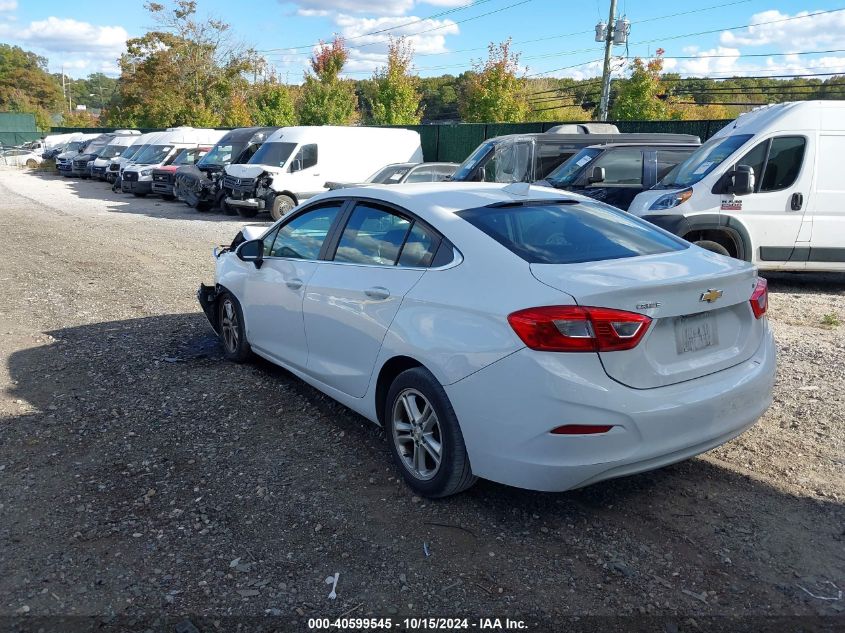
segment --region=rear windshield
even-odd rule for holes
[[[624,212],[599,203],[581,202],[572,203],[524,205],[501,207],[485,207],[461,211],[458,215],[529,263],[546,264],[568,264],[616,259],[678,251],[689,247],[684,241],[660,231],[650,224]]]
[[[286,162],[296,147],[296,143],[276,142],[264,143],[255,153],[249,161],[250,164],[258,164],[276,167],[282,167]]]

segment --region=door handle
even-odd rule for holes
[[[299,290],[303,285],[303,281],[297,278],[286,280],[286,285],[293,290]]]
[[[387,299],[390,295],[389,289],[382,287],[373,287],[364,291],[366,296],[373,299],[382,300]]]
[[[803,194],[798,192],[792,194],[791,201],[791,210],[798,211],[802,209],[803,205]]]

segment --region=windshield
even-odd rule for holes
[[[225,166],[231,163],[231,162],[243,148],[243,144],[236,144],[228,143],[215,145],[197,164],[199,166]]]
[[[107,145],[99,154],[100,159],[109,159],[121,155],[126,148],[126,146],[122,145]]]
[[[173,165],[190,165],[194,164],[207,153],[208,149],[190,148],[186,148],[179,153],[171,163]]]
[[[65,151],[77,151],[82,145],[85,141],[72,141],[74,142],[70,142],[65,148]]]
[[[492,150],[497,143],[489,142],[481,145],[460,165],[451,178],[452,181],[466,181],[472,174],[476,168],[481,162]]]
[[[495,208],[484,207],[457,212],[459,216],[529,263],[558,265],[626,258],[683,250],[688,244],[625,212],[600,203],[583,202],[575,204],[545,204],[539,203]]]
[[[134,159],[134,163],[150,165],[158,164],[163,162],[174,148],[174,145],[149,145]]]
[[[136,155],[140,150],[146,146],[142,144],[134,144],[130,146],[125,147],[123,152],[118,155],[121,157],[127,159],[129,159]]]
[[[408,172],[412,167],[408,165],[392,165],[383,168],[367,179],[367,182],[382,184],[398,183]]]
[[[554,170],[545,178],[549,183],[556,187],[565,187],[573,184],[580,174],[585,166],[604,150],[597,148],[584,148]]]
[[[664,189],[687,188],[698,182],[715,169],[753,136],[749,134],[726,137],[714,137],[705,143],[684,161],[672,169],[654,189]]]
[[[276,167],[282,167],[291,155],[296,147],[296,143],[276,142],[271,143],[264,143],[255,153],[249,161],[250,164],[258,164]]]

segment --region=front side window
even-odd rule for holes
[[[650,224],[623,211],[598,203],[580,202],[576,203],[523,205],[503,207],[485,207],[458,212],[459,216],[529,263],[546,264],[567,264],[618,259],[677,251],[689,247],[682,240],[659,231]]]
[[[786,189],[795,183],[802,166],[806,142],[804,137],[775,137],[771,142],[765,169],[762,173],[762,177],[759,190],[763,192]]]
[[[759,191],[759,187],[761,182],[761,177],[766,158],[769,141],[767,140],[756,145],[742,157],[735,164],[752,167],[755,178],[755,191]]]
[[[595,183],[591,186],[638,186],[642,184],[642,173],[643,161],[642,150],[638,148],[621,148],[614,150],[609,150],[596,160],[594,164],[588,167],[588,171],[598,168],[605,168],[605,179],[601,182]]]
[[[284,224],[280,228],[265,239],[265,253],[271,257],[276,257],[311,260],[317,260],[329,231],[343,204],[343,201],[336,201],[331,204],[307,211],[292,218]],[[272,244],[268,249],[266,245],[272,238]]]
[[[602,151],[600,148],[585,148],[580,151],[561,164],[548,175],[546,179],[549,183],[556,187],[563,187],[573,185],[584,168],[588,166]]]
[[[351,214],[338,245],[334,260],[340,262],[392,266],[397,262],[400,250],[411,227],[411,222],[403,217],[382,209],[363,203],[357,205]]]
[[[524,141],[504,142],[497,145],[493,155],[483,167],[483,181],[502,183],[527,182],[530,178],[532,143]]]
[[[318,146],[315,144],[309,144],[301,147],[294,158],[291,162],[290,171],[293,172],[298,171],[312,167],[317,164],[318,156]]]

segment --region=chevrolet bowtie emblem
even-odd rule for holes
[[[724,291],[713,289],[708,289],[707,291],[702,293],[699,300],[702,302],[712,303],[722,297]]]

